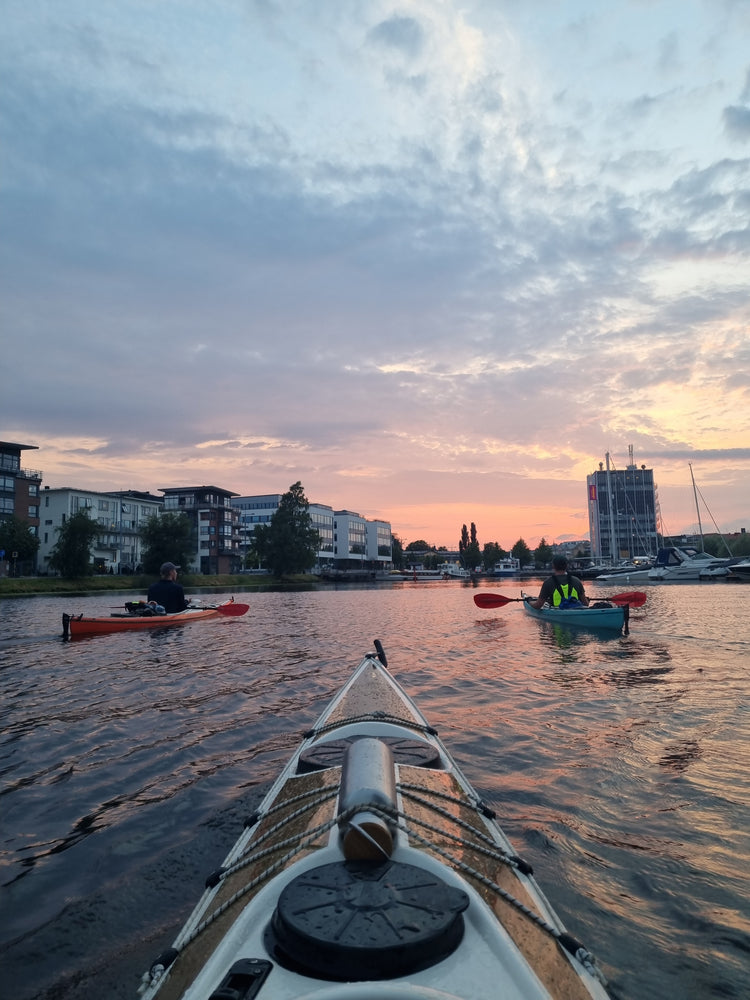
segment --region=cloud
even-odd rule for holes
[[[8,382],[2,404],[20,434],[47,441],[68,474],[122,477],[128,466],[143,480],[229,476],[230,489],[279,491],[300,478],[325,502],[326,482],[345,485],[351,508],[384,490],[377,508],[438,502],[440,481],[456,503],[463,488],[489,504],[494,496],[552,495],[554,477],[577,484],[606,451],[635,440],[638,449],[715,451],[747,437],[748,160],[736,157],[737,124],[728,125],[726,92],[710,59],[695,60],[703,29],[666,18],[651,40],[629,30],[630,7],[617,6],[619,34],[598,9],[550,14],[542,33],[526,9],[423,1],[396,9],[385,3],[312,12],[275,4],[185,3],[177,32],[165,8],[129,0],[106,9],[73,0],[63,6],[42,2],[43,18],[15,4],[3,42],[0,141],[6,153],[0,189],[0,292],[13,333],[4,360],[23,376]],[[745,57],[734,32],[711,32],[717,66]]]
[[[746,106],[735,105],[726,107],[723,113],[723,118],[725,127],[728,134],[731,138],[743,142],[750,141],[750,107]]]

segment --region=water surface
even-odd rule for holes
[[[61,641],[62,612],[105,613],[118,597],[4,600],[0,614],[0,948],[2,1000],[134,999],[140,975],[171,940],[199,895],[205,875],[220,864],[258,798],[375,638],[383,640],[391,669],[437,729],[481,794],[494,803],[505,831],[533,865],[542,887],[568,926],[597,955],[615,999],[748,997],[750,957],[750,586],[721,584],[649,587],[646,607],[631,613],[631,633],[625,637],[554,628],[526,617],[517,603],[495,611],[478,611],[468,584],[407,583],[378,588],[247,595],[249,615],[145,633]],[[518,582],[501,581],[489,589],[518,597]]]

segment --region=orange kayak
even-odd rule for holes
[[[179,613],[147,616],[121,612],[116,612],[106,616],[91,616],[63,614],[62,619],[64,638],[159,628],[185,624],[223,616],[237,617],[245,614],[249,609],[249,605],[236,603],[232,600],[213,607],[189,608]]]

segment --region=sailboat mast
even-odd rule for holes
[[[701,551],[705,552],[703,535],[697,491],[691,463],[689,463],[691,477],[693,488],[699,531],[701,543]]]

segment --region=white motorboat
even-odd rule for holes
[[[501,560],[494,566],[492,575],[498,577],[510,577],[519,575],[521,571],[521,565],[519,559],[510,556]]]
[[[647,582],[649,578],[648,574],[654,563],[647,561],[638,563],[634,561],[605,569],[595,577],[596,583],[642,583]]]
[[[702,579],[718,579],[729,575],[729,561],[691,547],[678,548],[672,547],[659,550],[656,565],[648,572],[647,579],[652,582],[665,582],[698,581]]]
[[[471,573],[457,562],[445,562],[440,564],[438,568],[446,579],[450,579],[471,580]]]
[[[750,559],[747,559],[729,566],[730,576],[739,578],[743,580],[750,580]]]

